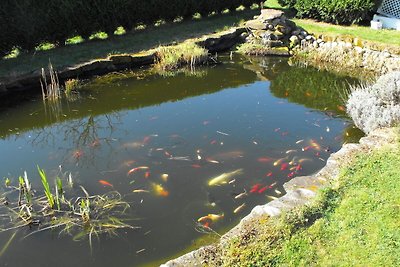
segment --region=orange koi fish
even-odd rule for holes
[[[112,187],[114,186],[110,183],[104,180],[99,180],[98,182],[102,185],[110,187]]]
[[[224,214],[208,214],[208,215],[201,217],[197,221],[202,223],[206,221],[210,221],[215,222],[223,218],[224,216]]]
[[[286,156],[285,158],[281,158],[277,160],[273,163],[274,166],[278,166],[279,165],[286,159],[288,158]]]
[[[130,175],[135,172],[139,170],[147,170],[150,168],[146,166],[139,166],[141,167],[136,167],[128,171],[127,175]]]
[[[305,146],[307,147],[303,147],[302,150],[303,152],[306,151],[310,150],[312,147],[313,146]]]
[[[147,171],[145,173],[145,177],[147,180],[150,176],[150,173],[151,172]]]
[[[318,151],[321,150],[321,146],[314,140],[310,140],[310,144],[314,149]]]
[[[142,143],[144,145],[148,143],[150,143],[148,142],[152,139],[151,138],[150,136],[147,136],[143,138]]]

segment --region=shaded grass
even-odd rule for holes
[[[278,220],[263,218],[256,223],[257,227],[248,232],[254,234],[246,237],[242,236],[231,242],[226,250],[222,252],[221,262],[217,263],[226,266],[400,266],[400,199],[398,195],[400,188],[400,172],[398,165],[400,154],[398,149],[383,149],[370,155],[362,154],[358,155],[354,164],[350,167],[344,170],[336,185],[322,191],[312,205],[288,213]]]
[[[144,50],[148,50],[163,45],[180,42],[184,40],[224,30],[237,25],[259,13],[258,9],[253,10],[247,9],[247,10],[212,16],[205,18],[190,20],[185,20],[181,22],[164,24],[159,26],[148,26],[142,30],[139,29],[131,33],[119,36],[113,36],[104,40],[94,40],[73,45],[69,45],[48,50],[31,53],[22,54],[15,58],[6,59],[0,60],[0,77],[10,76],[14,76],[42,68],[47,65],[50,58],[54,67],[58,69],[63,66],[68,66],[98,58],[105,58],[110,54],[135,53]],[[80,38],[76,38],[78,43]]]

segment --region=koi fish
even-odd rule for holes
[[[276,132],[280,131],[280,128],[276,128],[275,130],[274,128],[274,132]]]
[[[279,165],[286,159],[288,158],[286,156],[285,158],[281,158],[277,160],[273,163],[274,166],[278,166]]]
[[[84,155],[82,154],[84,154],[82,150],[76,150],[75,152],[74,150],[73,157],[76,159],[78,159]]]
[[[205,126],[211,123],[209,122],[211,121],[203,121],[202,125],[203,124]]]
[[[262,187],[264,188],[259,189],[257,193],[261,194],[265,192],[267,189],[267,187]]]
[[[305,146],[307,147],[303,147],[302,150],[303,152],[306,151],[310,150],[312,147],[313,146]]]
[[[151,138],[150,136],[145,136],[147,137],[144,137],[142,141],[142,145],[144,145],[148,143],[150,143],[148,142],[152,139]]]
[[[292,178],[295,174],[295,172],[290,172],[287,176],[288,178]]]
[[[255,184],[255,186],[254,184],[249,192],[251,193],[255,193],[258,192],[258,191],[262,185],[263,184]]]
[[[272,158],[266,157],[261,157],[257,159],[258,162],[263,163],[267,163],[272,161]]]
[[[136,189],[131,192],[135,193],[150,193],[150,191],[142,189]]]
[[[269,195],[267,195],[267,199],[268,198],[272,200],[274,200],[279,199],[277,197]]]
[[[275,189],[274,192],[279,195],[281,195],[283,193],[277,189]]]
[[[297,150],[288,150],[284,153],[288,154],[297,152]]]
[[[217,133],[225,136],[229,136],[229,134],[224,132],[218,131],[215,132]]]
[[[99,146],[100,144],[100,143],[99,139],[95,139],[94,141],[89,144],[89,147],[93,148]]]
[[[201,168],[201,165],[197,164],[192,164],[191,167],[196,168]]]
[[[150,176],[150,173],[151,172],[147,171],[145,173],[145,177],[147,180]]]
[[[266,174],[266,177],[270,177],[274,174],[271,172],[270,172]]]
[[[275,182],[273,183],[267,187],[270,189],[273,188],[277,183],[278,182]]]
[[[337,108],[340,112],[341,111],[345,112],[346,110],[346,108],[344,106],[340,105],[338,105]]]
[[[129,167],[135,163],[137,162],[134,160],[126,160],[128,161],[124,161],[121,165],[121,166],[125,166]]]
[[[288,163],[282,163],[281,166],[280,170],[283,171],[287,169],[289,165]]]
[[[163,174],[162,173],[161,178],[164,182],[167,182],[169,177],[169,175],[167,174]]]
[[[305,140],[302,139],[295,142],[297,143],[295,144],[299,144],[303,142]]]
[[[208,215],[201,217],[197,220],[197,221],[202,223],[209,220],[210,221],[215,222],[223,218],[224,216],[224,214],[208,214]]]
[[[228,179],[232,178],[233,176],[242,174],[243,173],[243,169],[238,169],[232,172],[224,173],[216,177],[210,179],[208,183],[209,186],[214,186],[224,184],[226,184]]]
[[[165,190],[163,186],[159,184],[152,183],[152,187],[155,194],[159,196],[166,197],[170,194],[169,193],[167,190]]]
[[[139,170],[147,170],[150,168],[146,166],[139,166],[141,167],[136,167],[128,171],[127,175],[132,175],[130,174],[134,173]]]
[[[212,145],[216,144],[218,142],[215,140],[213,140],[209,143]]]
[[[103,185],[106,186],[112,187],[114,186],[110,183],[104,180],[99,180],[98,182]]]
[[[243,204],[234,209],[233,213],[236,214],[240,212],[245,208],[246,204]]]
[[[312,162],[312,160],[310,159],[305,158],[301,159],[297,162],[302,163],[309,161],[307,162]]]
[[[321,150],[321,146],[314,140],[310,140],[310,144],[314,149],[318,151]]]
[[[143,146],[143,144],[144,143],[140,142],[135,141],[135,142],[126,143],[122,145],[125,148],[130,148],[135,149],[139,148]]]
[[[233,198],[236,199],[240,199],[246,196],[247,196],[247,192],[245,191],[241,193],[240,193]]]
[[[281,136],[286,136],[290,133],[286,131],[287,132],[283,132],[282,131]]]

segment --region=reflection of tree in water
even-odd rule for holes
[[[96,156],[98,159],[99,149],[105,152],[104,145],[108,147],[109,154],[113,153],[112,147],[113,137],[116,131],[121,130],[116,126],[122,123],[121,120],[122,114],[117,112],[99,116],[95,116],[91,115],[87,117],[69,121],[59,124],[57,124],[52,127],[48,127],[32,132],[32,139],[31,143],[33,146],[52,147],[60,147],[60,142],[66,143],[68,147],[61,148],[63,156],[63,162],[72,162],[81,165],[94,165]],[[112,155],[102,155],[109,158]]]

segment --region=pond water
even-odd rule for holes
[[[42,226],[24,227],[0,233],[0,266],[150,266],[180,254],[183,250],[200,245],[202,239],[213,239],[212,230],[222,234],[259,204],[264,204],[284,193],[282,185],[293,177],[312,174],[322,168],[330,154],[338,150],[344,142],[358,141],[360,133],[345,116],[341,99],[348,85],[357,81],[314,69],[289,65],[286,58],[249,58],[221,56],[222,64],[199,70],[193,74],[183,73],[168,77],[152,74],[146,70],[108,75],[94,80],[82,87],[78,96],[50,106],[44,105],[39,96],[15,103],[8,103],[0,108],[0,159],[1,193],[9,190],[4,184],[5,178],[9,178],[12,185],[18,185],[18,177],[26,171],[36,194],[43,194],[37,166],[46,170],[51,188],[58,175],[65,183],[68,176],[63,173],[72,173],[75,189],[66,193],[71,199],[73,194],[83,194],[79,186],[83,186],[91,195],[118,191],[130,205],[124,215],[127,224],[141,228],[116,230],[117,237],[103,234],[93,238],[91,248],[87,237],[77,240],[73,231],[68,236],[57,228],[30,234]],[[9,219],[3,202],[0,210],[3,223]]]

